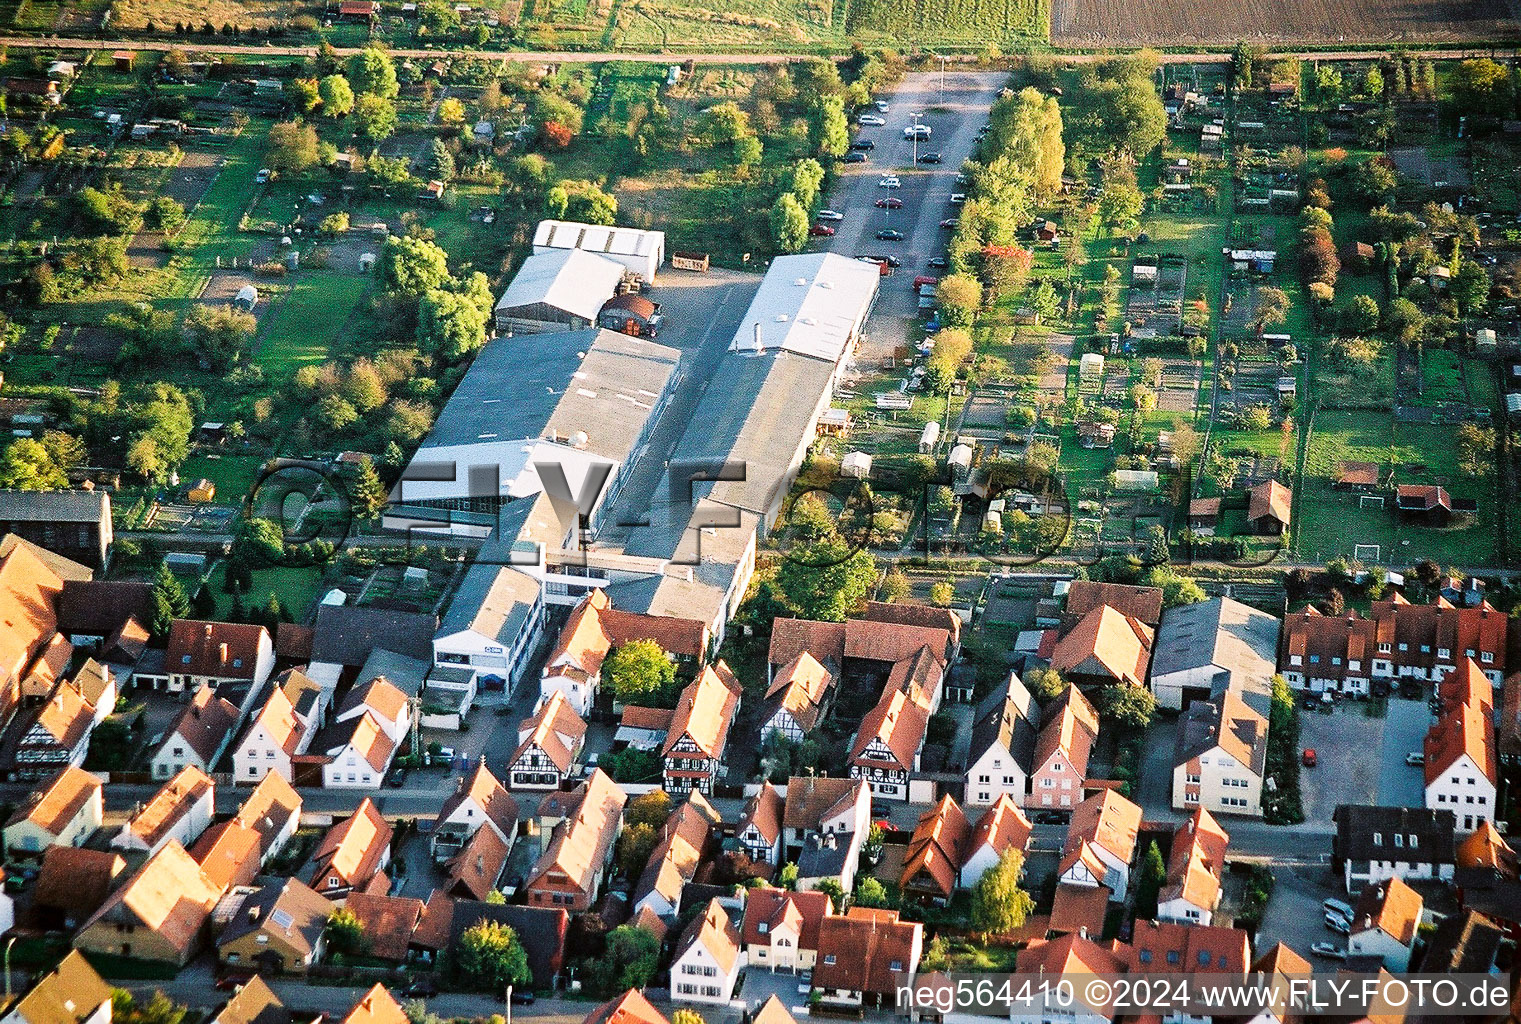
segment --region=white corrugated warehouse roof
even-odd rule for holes
[[[595,322],[602,306],[612,295],[623,277],[625,266],[607,258],[580,249],[556,249],[528,257],[511,281],[496,305],[497,310],[514,308],[543,303]]]
[[[664,248],[664,232],[621,227],[604,226],[545,219],[538,224],[533,241],[534,248],[570,249],[577,248],[593,252],[603,252],[624,255],[648,255]]]
[[[754,351],[756,344],[756,329],[758,324],[763,349],[781,349],[838,364],[854,333],[863,322],[875,296],[880,278],[879,266],[828,252],[778,257],[774,260],[731,343],[730,351]]]

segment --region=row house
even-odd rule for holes
[[[674,919],[680,907],[682,892],[696,874],[699,867],[712,853],[713,839],[722,823],[721,816],[698,791],[693,791],[687,800],[673,810],[661,827],[656,844],[633,890],[632,909],[636,913],[647,909],[663,919]]]
[[[587,725],[571,706],[562,692],[554,691],[540,706],[533,716],[521,722],[518,729],[518,747],[510,759],[508,771],[510,786],[516,790],[555,790],[571,777],[585,739]]]
[[[742,930],[742,939],[749,963],[753,966],[792,972],[813,970],[817,960],[820,927],[823,919],[834,914],[835,908],[829,894],[816,891],[794,892],[766,886],[749,889],[746,896]]]
[[[1367,618],[1352,610],[1343,616],[1323,616],[1312,608],[1285,617],[1278,662],[1280,671],[1292,687],[1319,692],[1326,690],[1367,695],[1374,680],[1389,682],[1407,678],[1438,683],[1465,658],[1472,659],[1493,685],[1503,680],[1507,637],[1507,617],[1485,602],[1473,607],[1458,607],[1443,598],[1427,605],[1413,605],[1400,596],[1371,604]]]
[[[673,1001],[727,1005],[731,999],[746,958],[739,931],[718,899],[714,898],[684,930],[677,941],[670,971],[670,991]]]
[[[231,740],[239,717],[238,708],[214,692],[213,688],[205,687],[197,691],[166,732],[164,740],[154,754],[151,763],[152,778],[166,781],[189,765],[205,773],[210,773]]]
[[[468,778],[461,776],[454,792],[439,809],[430,838],[430,852],[435,862],[444,862],[458,856],[481,828],[491,829],[504,849],[510,850],[516,838],[519,805],[510,793],[488,769],[483,756]]]
[[[817,961],[811,978],[813,989],[823,1007],[858,1010],[865,1006],[896,1007],[896,992],[901,976],[917,974],[923,947],[923,927],[921,923],[903,921],[896,910],[853,907],[844,915],[830,915],[821,920]]]
[[[763,743],[775,732],[791,742],[799,742],[822,721],[832,703],[838,679],[837,673],[818,661],[811,653],[805,650],[800,652],[774,673],[765,698],[765,709],[762,714],[761,738]]]
[[[1184,924],[1210,925],[1221,898],[1225,858],[1229,843],[1228,835],[1206,808],[1198,807],[1190,818],[1178,827],[1173,837],[1165,879],[1158,893],[1156,920]]]
[[[103,823],[103,784],[98,776],[71,765],[62,769],[42,786],[35,790],[7,821],[3,831],[4,847],[9,853],[36,856],[54,845],[74,847],[82,845]]]
[[[1007,680],[984,699],[975,710],[963,792],[968,806],[989,806],[1006,795],[1019,803],[1024,803],[1034,757],[1041,710],[1034,703],[1028,690],[1015,674],[1011,674]]]
[[[736,825],[736,837],[747,855],[755,862],[781,866],[783,854],[783,817],[785,809],[785,797],[768,781],[763,782],[758,792],[747,800]]]
[[[605,772],[598,768],[571,793],[550,793],[540,805],[539,816],[542,828],[550,819],[555,821],[547,836],[544,851],[529,872],[525,887],[530,907],[561,907],[572,913],[585,912],[597,900],[613,854],[614,842],[621,827],[627,797]]]
[[[1041,810],[1068,809],[1080,803],[1092,748],[1097,739],[1099,727],[1098,714],[1092,703],[1072,684],[1041,711],[1041,728],[1036,737],[1031,761],[1030,788],[1026,803],[1028,807]]]
[[[1260,817],[1263,786],[1266,775],[1268,723],[1266,717],[1247,704],[1233,689],[1210,701],[1194,701],[1180,722],[1173,761],[1172,806],[1179,810],[1205,809],[1217,814],[1222,813]]]
[[[670,793],[700,792],[710,795],[723,770],[723,755],[740,702],[741,686],[723,660],[703,668],[696,679],[683,690],[673,715],[670,728],[661,750],[663,788]]]
[[[204,772],[193,766],[187,766],[168,782],[124,824],[111,843],[113,849],[144,852],[151,856],[173,841],[183,847],[191,845],[211,823],[215,810],[215,784]]]
[[[1341,875],[1346,889],[1350,894],[1392,878],[1409,881],[1430,880],[1449,882],[1454,879],[1456,818],[1453,810],[1362,805],[1340,805],[1332,812],[1337,831],[1333,843],[1332,868]]]

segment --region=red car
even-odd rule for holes
[[[1318,762],[1317,754],[1315,748],[1304,748],[1302,755],[1302,764],[1306,767],[1315,767]]]
[[[809,234],[813,236],[824,237],[830,237],[835,235],[836,231],[833,227],[821,224],[815,224],[810,229]]]
[[[902,209],[904,204],[902,200],[894,197],[877,198],[874,205],[879,208],[890,209]]]

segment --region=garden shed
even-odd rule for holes
[[[869,454],[859,451],[852,451],[843,458],[841,464],[841,472],[843,476],[851,478],[864,479],[870,474],[872,459]]]
[[[259,297],[257,289],[254,285],[244,285],[236,294],[233,304],[239,308],[251,312],[257,304]]]

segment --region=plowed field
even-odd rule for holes
[[[1508,0],[1052,0],[1052,41],[1058,45],[1083,46],[1228,44],[1242,39],[1255,42],[1312,44],[1471,41],[1518,37],[1521,30]]]

